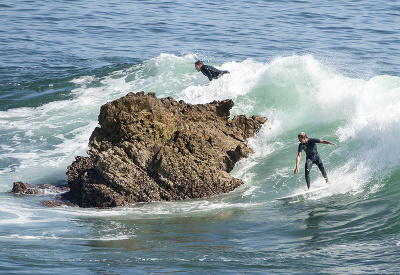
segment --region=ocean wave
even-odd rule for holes
[[[336,148],[320,147],[331,175],[339,181],[368,183],[375,175],[385,174],[399,165],[400,159],[396,144],[397,129],[400,106],[399,89],[400,78],[392,76],[377,76],[369,80],[349,78],[317,60],[312,55],[278,57],[266,64],[249,58],[241,62],[208,63],[231,73],[211,82],[203,75],[194,69],[194,61],[200,57],[193,54],[182,56],[164,53],[152,59],[115,71],[111,70],[105,76],[83,75],[72,80],[76,88],[71,91],[72,99],[58,100],[34,108],[22,107],[0,112],[0,123],[3,140],[0,150],[4,160],[0,169],[1,185],[11,186],[10,178],[39,184],[54,178],[56,174],[65,179],[63,172],[76,155],[85,154],[90,133],[97,126],[97,117],[101,105],[130,92],[155,92],[158,97],[170,96],[194,104],[231,98],[236,102],[231,114],[262,115],[270,119],[256,137],[248,141],[255,153],[250,159],[257,164],[247,170],[238,164],[237,169],[245,169],[240,174],[252,173],[252,169],[259,167],[272,158],[279,158],[279,165],[273,174],[267,173],[266,178],[274,177],[276,181],[291,186],[297,185],[299,180],[288,180],[287,176],[279,176],[279,171],[293,165],[293,157],[296,153],[297,132],[306,131],[310,135],[335,141],[340,145]]]

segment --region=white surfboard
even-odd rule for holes
[[[309,196],[315,195],[319,193],[323,190],[328,188],[331,185],[327,185],[325,186],[313,189],[299,193],[291,195],[278,198],[275,199],[277,200],[296,200],[311,197]]]

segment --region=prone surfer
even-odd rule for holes
[[[300,142],[298,149],[298,154],[296,160],[296,167],[293,174],[295,174],[299,171],[298,166],[300,161],[302,149],[306,152],[305,175],[307,186],[310,191],[310,171],[313,164],[317,164],[321,172],[327,183],[328,183],[328,178],[321,159],[318,153],[316,143],[328,144],[337,146],[336,144],[326,140],[317,139],[313,138],[308,138],[306,133],[302,132],[297,135]]]
[[[213,67],[208,65],[204,65],[202,61],[198,60],[195,62],[195,66],[196,70],[200,72],[200,71],[206,76],[207,76],[210,81],[214,80],[212,79],[217,79],[224,74],[229,73],[229,71],[222,71],[217,69]]]

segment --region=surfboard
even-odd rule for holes
[[[305,192],[298,193],[282,197],[278,198],[275,199],[277,200],[285,200],[283,201],[290,200],[296,200],[310,197],[319,193],[323,190],[328,188],[331,185],[328,185],[321,187],[305,191]]]

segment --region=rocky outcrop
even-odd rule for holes
[[[68,186],[63,185],[59,184],[58,185],[46,184],[35,186],[30,185],[30,184],[18,181],[13,183],[13,187],[11,191],[11,193],[13,193],[19,195],[37,195],[54,194],[58,194],[67,192],[69,190]]]
[[[230,111],[234,104],[232,100],[217,101],[202,105],[185,104],[182,100],[178,102],[171,97],[159,99],[152,93],[146,94],[142,93],[130,93],[126,96],[102,106],[99,117],[99,126],[93,132],[89,141],[89,157],[78,157],[68,168],[68,181],[70,190],[62,197],[82,207],[115,207],[137,202],[166,201],[206,197],[231,191],[244,183],[229,174],[237,161],[253,152],[246,144],[246,139],[253,136],[267,119],[257,116],[250,117],[236,116],[230,121]]]
[[[27,183],[21,182],[15,182],[13,183],[13,187],[11,191],[11,192],[17,194],[39,194],[39,192],[38,190]]]
[[[14,193],[16,195],[27,195],[48,196],[50,195],[55,196],[55,200],[42,201],[41,204],[50,207],[62,206],[63,205],[73,206],[71,203],[67,202],[61,198],[60,194],[64,193],[69,191],[69,187],[64,184],[59,184],[55,185],[51,184],[46,184],[35,186],[30,185],[30,184],[18,181],[13,183],[13,187],[10,193]]]

